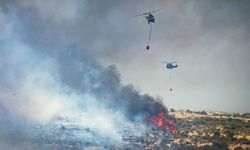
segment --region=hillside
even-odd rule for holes
[[[178,131],[178,134],[174,136],[167,133],[156,141],[149,144],[148,149],[183,149],[231,149],[229,150],[238,149],[250,149],[250,118],[245,114],[232,114],[217,112],[212,112],[208,113],[204,111],[189,111],[191,110],[183,111],[176,111],[172,110],[169,114],[175,117],[177,121],[175,125]],[[171,135],[171,141],[165,139]],[[161,130],[158,134],[165,134]],[[158,137],[152,134],[151,137]]]

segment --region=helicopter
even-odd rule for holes
[[[161,62],[166,64],[166,68],[170,70],[171,70],[178,67],[177,63],[179,62]]]
[[[153,23],[155,23],[155,18],[153,14],[154,13],[160,10],[160,9],[155,10],[150,12],[143,13],[135,16],[143,16],[143,14],[148,22],[148,24]]]
[[[152,23],[155,23],[155,18],[153,14],[154,13],[157,11],[161,10],[159,9],[149,12],[143,13],[135,16],[145,16],[145,17],[147,21],[150,26],[150,30],[149,35],[148,42],[149,44],[150,43],[151,35],[152,27]],[[146,46],[146,50],[149,50],[150,49],[150,45],[148,44]]]
[[[165,63],[166,64],[166,68],[169,70],[172,70],[178,67],[177,62],[162,62],[160,63]],[[171,81],[171,76],[169,71],[169,78]],[[172,92],[173,90],[173,88],[168,89]]]

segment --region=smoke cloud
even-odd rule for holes
[[[120,80],[120,75],[115,65],[106,67],[99,63],[93,53],[89,53],[85,48],[69,41],[70,37],[65,37],[65,33],[54,36],[55,32],[68,31],[61,28],[54,30],[59,24],[59,27],[63,23],[72,27],[72,22],[78,19],[78,2],[64,2],[57,10],[53,9],[59,1],[49,1],[45,2],[39,1],[21,1],[14,4],[6,2],[0,9],[0,26],[4,31],[0,38],[0,90],[1,137],[0,149],[55,149],[51,147],[38,148],[37,141],[42,141],[43,137],[50,132],[57,132],[57,130],[74,130],[74,125],[83,127],[79,129],[93,133],[90,135],[96,142],[98,138],[103,143],[118,143],[122,141],[121,131],[125,128],[129,129],[131,133],[135,127],[140,127],[139,133],[142,134],[147,124],[147,117],[155,115],[160,111],[167,111],[161,101],[150,96],[141,94],[131,85],[123,85]],[[56,123],[61,118],[68,121]],[[57,124],[58,128],[53,128],[51,124]],[[21,19],[22,14],[27,16]],[[27,11],[32,12],[28,15]],[[38,28],[43,30],[38,31]]]
[[[249,32],[249,1],[223,1],[202,1],[194,0],[187,2],[175,0],[138,1],[128,0],[101,0],[69,0],[0,0],[0,7],[0,134],[0,149],[38,149],[37,145],[29,142],[33,139],[43,139],[43,133],[52,133],[57,135],[57,128],[48,124],[58,125],[59,129],[76,130],[68,124],[74,124],[81,127],[79,131],[91,133],[87,139],[97,139],[102,143],[110,143],[122,141],[121,132],[122,128],[128,128],[131,132],[138,126],[142,135],[146,125],[147,117],[154,116],[160,111],[166,111],[162,100],[142,93],[131,84],[124,84],[123,80],[136,85],[142,85],[143,91],[156,93],[160,91],[165,94],[166,88],[165,83],[171,84],[165,80],[166,76],[158,62],[168,59],[177,59],[182,60],[182,69],[173,80],[183,93],[175,97],[170,97],[177,106],[190,108],[195,104],[198,108],[218,109],[220,103],[227,103],[230,110],[248,110],[249,84]],[[147,11],[158,9],[160,5],[165,7],[157,15],[157,24],[154,25],[152,42],[156,53],[141,54],[147,37],[148,29],[143,19],[131,16]],[[55,147],[46,146],[40,149],[56,149]],[[68,123],[57,121],[61,119],[66,119]],[[235,99],[242,102],[235,104]],[[82,139],[81,135],[74,135]],[[110,65],[110,62],[118,65]]]

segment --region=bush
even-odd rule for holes
[[[229,148],[228,149],[228,144],[226,142],[220,141],[214,141],[213,144],[213,149],[224,150],[228,150]]]
[[[207,115],[207,112],[203,110],[203,111],[200,112],[200,114]]]

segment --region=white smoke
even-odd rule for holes
[[[60,77],[58,74],[57,62],[53,59],[47,56],[45,56],[34,51],[28,46],[16,41],[12,41],[12,45],[7,45],[1,52],[4,59],[1,59],[1,64],[5,65],[1,70],[1,84],[0,105],[4,107],[9,111],[17,115],[19,115],[36,122],[43,124],[45,124],[52,119],[58,116],[78,120],[77,122],[116,140],[122,139],[118,132],[119,126],[129,124],[129,121],[125,119],[123,115],[117,112],[110,112],[105,106],[105,105],[99,102],[93,97],[86,93],[77,93],[69,87],[61,82]]]
[[[45,19],[53,22],[56,23],[60,24],[64,22],[69,22],[73,21],[78,18],[79,3],[84,3],[84,1],[74,0],[70,1],[66,0],[35,0],[37,1],[29,0],[23,0],[18,2],[22,7],[30,9],[31,8],[37,10],[40,15]],[[85,9],[82,7],[85,5],[81,5],[81,9]]]
[[[142,96],[131,86],[125,86],[121,85],[119,76],[114,66],[107,69],[92,62],[91,58],[87,58],[84,51],[79,56],[75,50],[65,51],[61,49],[56,49],[51,52],[49,48],[40,47],[27,40],[24,35],[20,34],[20,31],[25,32],[26,27],[19,26],[18,19],[14,21],[5,12],[5,14],[0,11],[0,26],[5,30],[0,36],[0,112],[1,116],[0,129],[0,142],[0,148],[4,148],[11,149],[17,147],[20,149],[36,149],[34,148],[23,148],[23,141],[28,136],[33,135],[32,131],[26,130],[28,128],[21,126],[27,122],[31,122],[41,126],[45,126],[55,120],[55,118],[63,118],[68,121],[62,124],[67,128],[67,124],[75,124],[79,127],[86,127],[111,141],[121,142],[122,138],[121,131],[125,128],[133,129],[135,125],[136,121],[131,121],[138,113],[142,119],[150,107],[152,112],[161,104],[157,105],[153,98],[149,96]],[[45,4],[40,1],[34,2],[28,0],[20,2],[23,7],[27,8],[31,7],[36,9],[44,18],[57,23],[74,19],[76,6],[69,2],[72,7],[66,15],[62,13],[64,6],[60,6],[58,10],[54,12],[50,7],[48,12],[46,8],[49,4]],[[18,136],[12,135],[13,131],[22,133]],[[16,141],[22,144],[16,145]],[[1,144],[6,142],[12,144]],[[10,114],[14,116],[10,118]],[[100,137],[96,136],[97,140]]]

